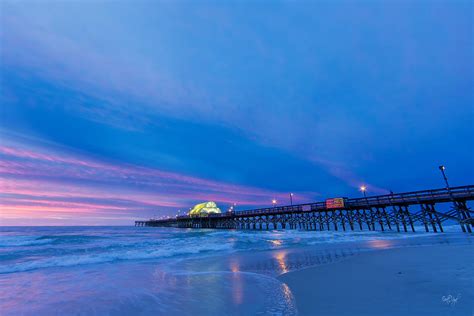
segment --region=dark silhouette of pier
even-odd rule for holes
[[[166,219],[142,221],[136,221],[135,226],[191,228],[232,229],[254,229],[258,230],[279,229],[330,230],[382,230],[395,230],[399,232],[415,231],[415,224],[423,224],[426,232],[443,232],[443,222],[450,220],[459,224],[463,232],[472,233],[474,226],[474,212],[468,207],[467,202],[474,200],[474,184],[469,186],[451,187],[446,188],[375,196],[369,196],[361,198],[342,198],[336,203],[327,201],[286,206],[279,206],[242,211],[214,214],[204,217],[192,217],[187,215]]]

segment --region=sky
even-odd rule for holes
[[[444,164],[451,186],[473,184],[474,162],[474,68],[473,3],[469,1],[277,1],[4,1],[0,3],[0,225],[130,225],[136,220],[185,212],[196,203],[213,200],[224,210],[235,202],[238,210],[270,206],[273,198],[280,205],[289,204],[289,192],[294,193],[294,203],[320,201],[330,197],[361,197],[360,186],[365,184],[369,195],[439,188],[444,186],[438,166]]]

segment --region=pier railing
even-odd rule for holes
[[[279,206],[215,214],[211,214],[205,218],[186,215],[165,219],[135,222],[137,226],[166,226],[189,227],[230,228],[255,227],[258,223],[262,228],[262,223],[273,224],[275,229],[278,225],[284,228],[288,222],[290,227],[299,226],[316,227],[318,223],[320,227],[329,223],[342,224],[344,229],[346,221],[352,227],[355,222],[359,223],[362,230],[362,221],[374,229],[374,222],[378,222],[383,230],[385,223],[391,230],[392,224],[396,225],[409,222],[413,228],[413,222],[422,222],[426,228],[434,223],[438,225],[442,231],[441,222],[448,220],[454,220],[459,222],[463,231],[471,232],[471,227],[474,227],[472,212],[467,206],[467,201],[474,200],[474,185],[455,187],[371,196],[359,198],[344,198],[344,207],[327,209],[326,201],[293,205]],[[441,212],[433,207],[438,203],[452,202],[452,210]],[[408,206],[419,205],[421,210],[414,213],[410,213]]]
[[[440,189],[417,191],[395,194],[391,194],[358,198],[346,199],[344,209],[353,209],[369,207],[379,207],[395,205],[404,205],[428,203],[434,202],[439,203],[452,201],[452,199],[463,199],[470,200],[474,199],[474,185],[455,187],[449,189]],[[211,214],[210,217],[244,216],[291,212],[310,211],[323,211],[327,210],[325,201],[321,202],[270,207],[218,214]],[[188,218],[189,215],[177,216],[177,218]]]

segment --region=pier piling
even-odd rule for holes
[[[348,230],[347,223],[352,232],[357,222],[360,231],[364,230],[364,226],[371,231],[378,229],[382,231],[393,230],[394,226],[397,232],[401,232],[401,225],[404,232],[408,232],[408,228],[415,233],[415,223],[421,223],[427,232],[431,230],[436,233],[444,231],[442,223],[448,221],[457,222],[463,232],[472,233],[474,226],[474,220],[473,213],[466,202],[474,200],[474,185],[459,187],[452,187],[448,189],[438,189],[351,199],[344,199],[344,207],[329,209],[325,202],[276,207],[219,214],[212,214],[207,217],[177,216],[176,218],[156,219],[135,222],[135,226],[140,227],[214,228],[227,229],[246,229],[260,230],[279,229],[330,230],[338,231],[341,226],[343,232]],[[442,204],[446,205],[447,211],[440,211]],[[448,207],[449,203],[452,207]]]

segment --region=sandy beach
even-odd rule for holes
[[[289,286],[295,298],[299,315],[460,315],[473,316],[474,296],[473,286],[474,264],[474,245],[440,245],[393,249],[364,253],[333,264],[309,268],[281,275],[279,278]]]

